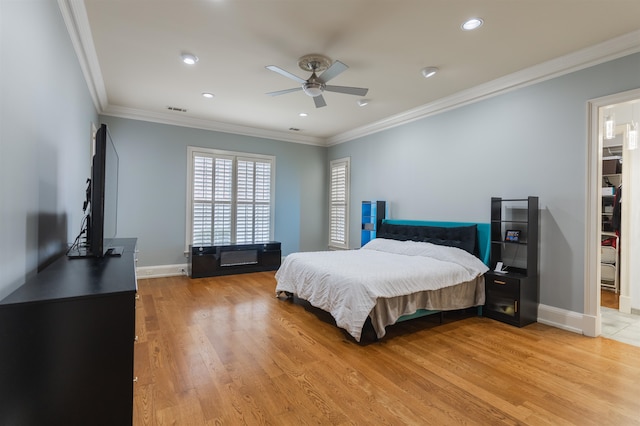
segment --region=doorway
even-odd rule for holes
[[[587,211],[585,295],[585,334],[594,336],[610,332],[610,315],[640,315],[640,265],[634,265],[629,260],[640,256],[640,149],[637,144],[640,118],[640,89],[596,99],[589,103],[589,129]],[[618,298],[617,312],[610,312],[610,308],[603,308],[606,314],[605,330],[602,325],[601,290],[606,287],[615,292]],[[621,211],[617,228],[610,226],[614,206]],[[616,250],[603,249],[602,244],[603,239],[616,244]],[[625,198],[620,204],[614,204],[613,200],[620,201],[623,187]],[[610,238],[619,229],[618,238]],[[640,327],[637,338],[640,343]]]

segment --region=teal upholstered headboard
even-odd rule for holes
[[[478,257],[488,266],[490,266],[490,223],[454,222],[424,221],[414,220],[383,219],[383,222],[393,225],[427,226],[452,228],[450,227],[460,227],[473,225],[477,225],[477,239]]]

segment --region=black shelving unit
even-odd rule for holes
[[[363,246],[371,240],[376,238],[376,234],[383,220],[386,216],[386,201],[362,201],[362,213],[361,236],[361,246]]]
[[[539,298],[538,250],[539,232],[539,197],[530,196],[522,199],[506,199],[495,197],[491,198],[491,247],[490,262],[493,269],[485,274],[486,301],[484,310],[485,316],[520,327],[537,321]],[[516,234],[518,238],[510,238]]]

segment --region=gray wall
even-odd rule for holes
[[[1,1],[0,5],[0,286],[0,298],[4,297],[24,282],[26,278],[36,273],[39,266],[45,265],[65,250],[67,241],[71,241],[80,230],[86,178],[89,174],[91,122],[97,122],[97,115],[56,1]]]
[[[494,196],[519,198],[534,195],[539,196],[541,205],[540,303],[577,312],[584,311],[584,253],[586,216],[587,100],[640,87],[640,53],[517,90],[457,109],[329,148],[329,160],[351,156],[351,183],[350,246],[359,245],[359,204],[362,200],[377,199],[390,201],[391,217],[405,219],[470,221],[489,222],[490,198]]]
[[[108,125],[120,159],[118,222],[118,236],[134,236],[138,238],[139,266],[171,265],[184,263],[187,186],[187,146],[205,147],[233,151],[272,155],[276,156],[275,221],[275,239],[282,243],[283,254],[299,251],[326,249],[328,242],[326,202],[327,192],[327,148],[154,123],[104,116],[100,119]]]

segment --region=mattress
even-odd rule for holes
[[[414,313],[418,309],[459,309],[482,304],[484,300],[484,281],[481,276],[489,269],[478,258],[461,249],[422,242],[389,240],[382,238],[377,238],[358,250],[293,253],[286,257],[276,275],[276,294],[283,292],[295,294],[313,305],[330,313],[338,325],[359,341],[365,321],[370,315],[378,337],[384,337],[386,326],[396,321],[400,316]],[[462,303],[454,296],[463,290],[467,295]],[[439,290],[460,285],[459,289],[452,289],[450,294]],[[408,301],[407,297],[411,297],[414,301]],[[473,294],[469,298],[470,288]]]

